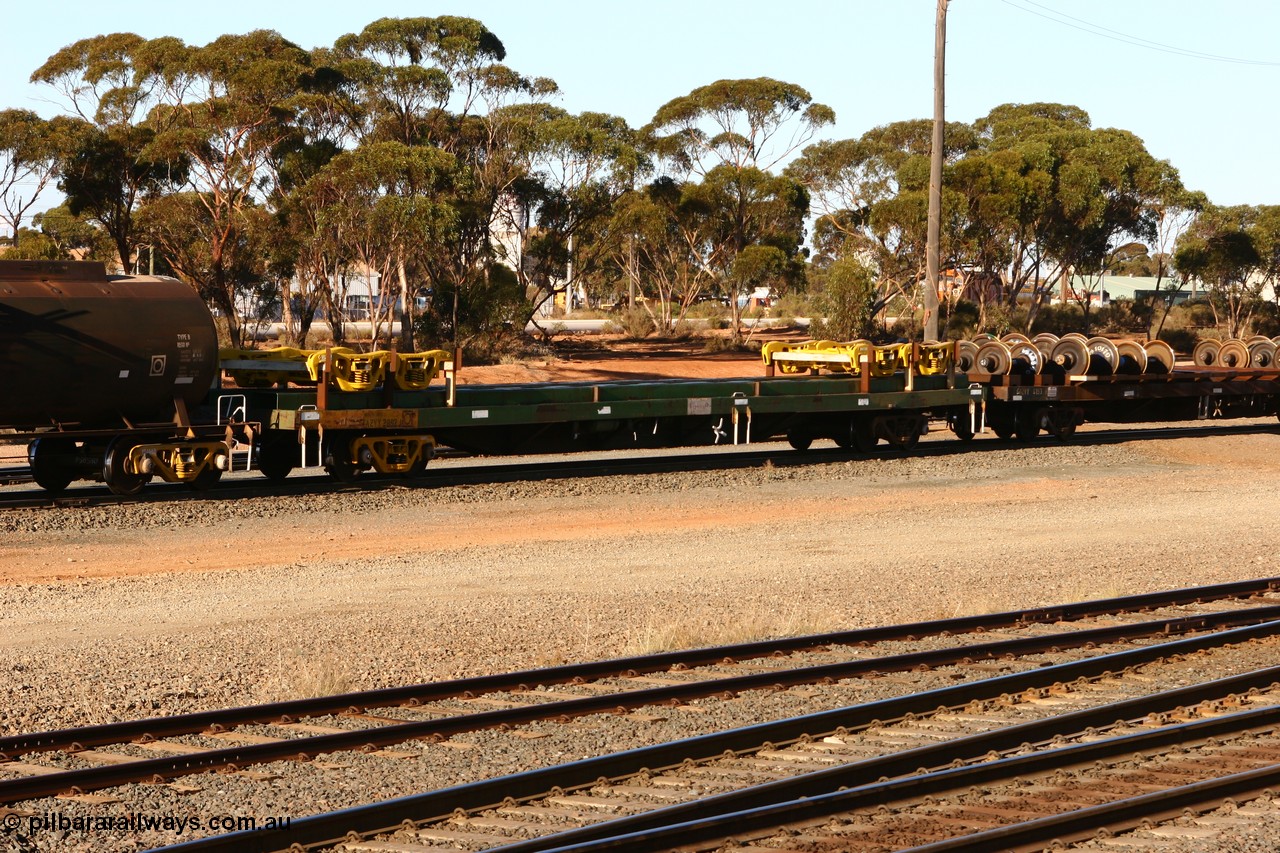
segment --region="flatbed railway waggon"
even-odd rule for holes
[[[766,343],[757,375],[734,379],[469,385],[457,383],[457,355],[446,351],[364,353],[336,347],[317,350],[218,350],[211,317],[199,297],[179,281],[160,277],[108,276],[98,263],[0,261],[0,367],[8,378],[0,402],[0,440],[25,444],[32,477],[45,490],[59,492],[77,480],[101,481],[116,494],[132,495],[154,478],[208,489],[228,470],[252,470],[276,480],[299,468],[322,468],[342,482],[367,472],[406,477],[420,476],[439,448],[489,454],[739,444],[785,439],[800,451],[823,439],[864,454],[881,444],[909,450],[930,427],[946,428],[962,442],[989,430],[1002,437],[1028,440],[1045,431],[1068,440],[1080,423],[1275,416],[1280,395],[1280,370],[1248,364],[1178,366],[1159,342],[1124,350],[1103,339],[995,339],[878,346],[865,342]]]

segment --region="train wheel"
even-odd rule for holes
[[[257,467],[268,480],[277,482],[285,479],[297,465],[299,454],[299,444],[290,436],[268,435],[262,439],[258,449]]]
[[[430,461],[435,458],[436,447],[433,441],[430,443],[424,443],[420,449],[418,457],[404,474],[404,476],[411,478],[423,477]]]
[[[975,434],[972,425],[972,420],[969,413],[965,412],[951,416],[949,425],[954,435],[963,442],[968,442],[974,440]]]
[[[75,477],[68,469],[65,458],[75,451],[75,443],[67,439],[42,438],[32,441],[28,447],[28,460],[34,481],[42,488],[51,493],[58,493],[64,491]]]
[[[790,430],[787,434],[787,441],[792,448],[798,451],[806,451],[811,447],[813,439],[812,435],[795,430]]]
[[[1047,419],[1048,423],[1047,430],[1060,442],[1067,443],[1074,437],[1077,426],[1082,421],[1082,415],[1079,409],[1055,407],[1049,410]]]
[[[892,417],[885,417],[882,421],[889,443],[893,448],[906,451],[914,448],[919,442],[922,427],[921,420],[918,416],[910,415],[903,415]]]
[[[362,470],[354,463],[343,460],[343,461],[334,460],[328,463],[324,466],[327,473],[336,481],[342,483],[347,483],[355,481],[359,476]]]
[[[102,479],[111,492],[120,496],[132,496],[138,494],[150,479],[150,475],[138,474],[127,470],[128,455],[133,446],[131,442],[123,438],[117,438],[108,446],[104,456]]]
[[[874,421],[868,417],[855,415],[850,418],[847,428],[835,437],[836,442],[842,449],[851,449],[861,454],[869,454],[873,452],[878,442]]]
[[[1016,417],[1014,432],[1019,442],[1029,442],[1038,437],[1040,430],[1040,418],[1038,412],[1031,410],[1019,411]]]
[[[359,475],[363,469],[358,463],[350,459],[350,442],[344,438],[330,442],[326,442],[322,457],[325,470],[335,481],[346,483],[354,481]]]
[[[216,485],[220,480],[223,473],[220,469],[213,467],[207,467],[192,479],[189,483],[190,488],[197,491],[206,491]]]
[[[1012,423],[1000,421],[990,422],[991,429],[999,439],[1008,440],[1013,438],[1015,434],[1015,429]]]

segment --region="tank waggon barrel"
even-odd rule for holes
[[[214,323],[202,299],[187,285],[171,277],[107,276],[103,264],[94,262],[33,262],[0,260],[0,375],[5,376],[5,389],[0,401],[0,427],[31,428],[59,425],[87,428],[173,420],[176,400],[191,407],[203,400],[212,385],[217,369],[217,344]]]
[[[218,372],[216,328],[208,309],[197,293],[183,282],[168,277],[108,275],[100,262],[0,261],[0,374],[6,378],[0,402],[0,427],[42,432],[27,445],[32,478],[47,491],[59,492],[76,479],[100,480],[117,494],[133,494],[154,476],[204,487],[214,483],[231,464],[231,438],[214,426],[193,430],[189,412],[204,402]]]

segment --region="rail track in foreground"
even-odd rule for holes
[[[797,451],[777,441],[761,449],[734,449],[723,447],[714,452],[678,448],[649,455],[626,455],[632,451],[598,451],[572,455],[529,462],[496,462],[494,457],[451,456],[446,464],[429,466],[421,476],[410,478],[363,473],[353,482],[338,483],[320,470],[313,473],[298,472],[284,481],[270,481],[258,476],[230,478],[207,490],[195,490],[183,484],[153,483],[133,497],[120,497],[101,485],[83,484],[55,496],[37,488],[0,490],[0,511],[35,508],[82,508],[140,503],[197,500],[231,500],[264,497],[291,497],[327,493],[353,493],[401,488],[435,488],[465,485],[585,479],[611,476],[749,469],[769,465],[777,467],[811,466],[862,459],[899,457],[942,458],[962,453],[989,452],[1060,444],[1047,434],[1031,441],[998,438],[992,433],[989,438],[969,441],[949,440],[926,441],[905,452],[882,443],[872,455],[834,446]],[[1270,418],[1244,423],[1186,426],[1164,426],[1120,429],[1106,428],[1075,433],[1069,443],[1074,446],[1104,446],[1136,441],[1275,433],[1280,426]],[[0,471],[0,485],[14,486],[32,484],[28,468],[16,467]]]
[[[1133,649],[954,686],[705,735],[296,820],[287,829],[219,836],[165,848],[176,852],[336,849],[353,853],[496,849],[511,853],[580,850],[742,849],[839,850],[1025,849],[1063,837],[1081,837],[1220,804],[1224,796],[1255,796],[1280,778],[1280,666],[1168,690],[1153,688],[1183,657],[1250,641],[1267,643],[1262,653],[1274,659],[1280,625],[1273,623]]]
[[[46,797],[85,794],[135,782],[155,783],[218,769],[244,772],[266,762],[312,758],[337,751],[386,752],[387,747],[416,740],[439,740],[467,731],[524,726],[541,720],[572,722],[585,716],[707,701],[728,701],[743,692],[843,683],[886,673],[957,667],[951,678],[973,679],[938,697],[935,691],[895,699],[909,715],[935,711],[940,705],[995,701],[1012,691],[1051,689],[1056,679],[1039,685],[1038,673],[1075,666],[1064,679],[1095,679],[1120,669],[1227,643],[1271,636],[1280,622],[1280,577],[1064,606],[649,656],[225,710],[11,737],[0,739],[0,773],[17,777],[0,780],[0,802],[18,805]],[[853,705],[817,724],[831,730],[865,728],[876,720],[894,719],[898,707]],[[981,662],[995,659],[1026,670],[989,680]],[[696,757],[703,761],[728,749],[760,752],[767,745],[736,742]],[[805,731],[787,729],[764,740],[779,743],[809,736]],[[552,787],[577,788],[611,772],[556,782]],[[935,648],[903,652],[893,645],[929,645]],[[1165,649],[1151,640],[1184,636]],[[1079,658],[1106,646],[1108,655]],[[398,707],[397,717],[378,709]]]

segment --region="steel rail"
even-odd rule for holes
[[[1202,810],[1220,803],[1229,798],[1249,798],[1260,796],[1280,783],[1280,764],[1265,767],[1087,808],[911,848],[899,853],[950,853],[957,850],[966,853],[982,853],[1024,848],[1030,845],[1048,844],[1055,840],[1067,841],[1082,840],[1095,836],[1100,829],[1118,830],[1137,828],[1145,821],[1168,820],[1182,815],[1188,810]]]
[[[1280,576],[998,613],[688,650],[429,683],[154,718],[0,737],[0,761],[31,753],[84,748],[143,739],[156,739],[256,723],[262,724],[383,707],[413,705],[456,698],[469,698],[486,693],[527,690],[532,687],[583,681],[760,658],[830,646],[852,646],[893,641],[912,641],[921,637],[976,632],[1190,604],[1251,597],[1280,589]],[[879,657],[880,668],[900,670],[919,665],[941,665],[948,662],[943,652],[934,652],[935,657]],[[968,648],[981,654],[982,644]]]
[[[1041,750],[1033,753],[927,772],[914,772],[906,757],[921,750],[897,754],[886,763],[873,759],[822,772],[821,785],[806,776],[744,791],[636,815],[643,820],[623,818],[494,848],[491,853],[576,853],[599,850],[620,853],[647,853],[684,845],[722,841],[739,834],[775,830],[793,824],[960,790],[1110,759],[1237,734],[1280,724],[1280,706],[1276,705],[1091,742]],[[938,760],[948,754],[961,761],[979,759],[986,737],[975,736],[966,753],[953,749],[944,750],[927,765],[917,764],[913,767],[939,767]],[[1006,736],[989,740],[1008,744],[1002,749],[1014,749],[1033,741],[1013,742]],[[759,804],[733,811],[724,808],[735,799]],[[1056,734],[1066,736],[1084,731],[1084,727],[1060,727]],[[889,781],[866,784],[865,779],[901,776]],[[1091,714],[1094,719],[1116,706],[1104,706]],[[1271,669],[1266,678],[1280,677],[1280,669]],[[970,835],[953,839],[957,843],[974,837]],[[1046,722],[1067,722],[1064,716]],[[1008,843],[1008,835],[1000,833],[1001,842]],[[963,844],[955,849],[980,849]]]
[[[598,780],[624,778],[646,770],[652,772],[679,765],[688,760],[706,760],[729,752],[750,753],[765,744],[780,744],[904,718],[909,714],[929,714],[1052,684],[1099,677],[1174,656],[1275,636],[1280,630],[1280,621],[1172,641],[903,696],[714,733],[405,797],[297,819],[286,830],[246,831],[191,841],[165,848],[172,851],[237,851],[263,853],[297,846],[304,847],[339,843],[351,833],[366,835],[392,831],[407,821],[418,822],[501,805],[504,801],[535,798],[555,788],[570,790],[595,784]]]
[[[356,750],[369,751],[410,740],[441,739],[461,733],[546,720],[616,712],[664,703],[668,704],[755,689],[773,689],[869,674],[1049,651],[1243,625],[1280,625],[1280,605],[1246,610],[1088,630],[1046,637],[1021,638],[980,645],[754,674],[573,699],[423,721],[397,723],[374,728],[233,747],[0,781],[0,803],[9,803],[72,792],[84,792],[136,782],[163,780],[226,767],[236,768],[280,760],[308,759],[318,754]]]

